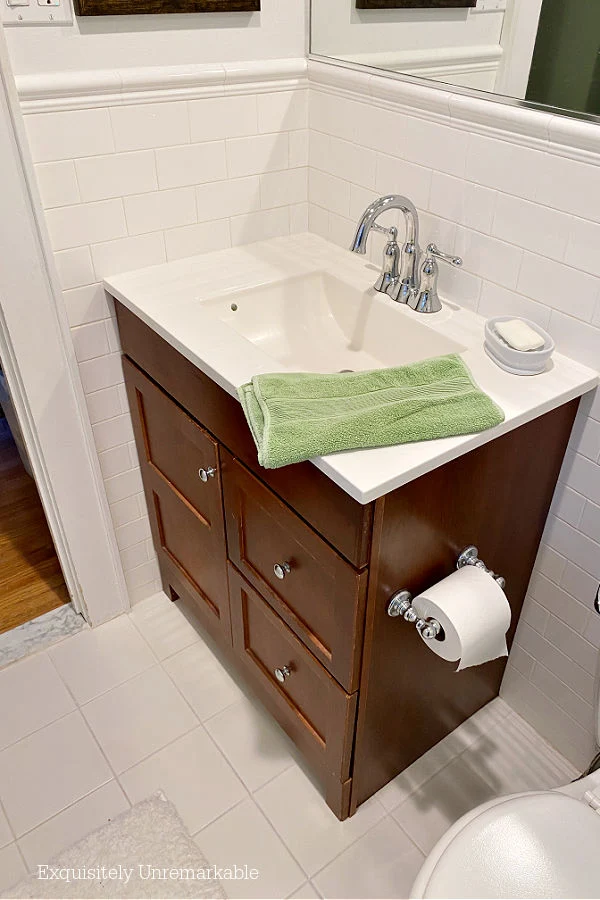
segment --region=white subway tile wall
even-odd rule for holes
[[[310,95],[309,230],[348,247],[359,215],[371,200],[383,193],[406,193],[420,209],[422,243],[436,239],[442,250],[464,256],[463,270],[440,267],[441,295],[484,315],[513,314],[528,317],[551,330],[559,350],[597,369],[600,365],[600,226],[600,166],[558,157],[543,148],[531,149],[499,138],[475,134],[379,107],[357,92],[354,99],[312,86]],[[583,399],[558,485],[503,684],[504,698],[578,767],[587,766],[594,752],[594,681],[600,645],[600,617],[592,607],[600,579],[600,397]],[[371,235],[371,260],[379,263],[383,237]]]
[[[29,113],[25,121],[85,394],[131,602],[137,602],[161,589],[125,391],[113,308],[99,281],[106,275],[271,237],[308,229],[308,90],[299,90],[176,101],[59,112]]]

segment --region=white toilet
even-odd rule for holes
[[[582,779],[552,791],[534,791],[504,796],[479,806],[459,819],[437,843],[427,858],[412,888],[411,898],[600,898],[600,770]],[[597,702],[597,741],[600,745],[600,710]]]

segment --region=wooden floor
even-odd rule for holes
[[[0,427],[0,633],[27,622],[69,601],[67,590],[35,483],[23,467],[13,438]]]

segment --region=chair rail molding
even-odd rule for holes
[[[372,67],[389,69],[400,74],[412,75],[444,81],[458,76],[479,73],[490,73],[495,76],[504,50],[498,45],[476,45],[453,48],[442,47],[427,49],[372,52],[342,56],[343,60]]]
[[[452,85],[445,89],[408,76],[403,78],[396,73],[386,73],[374,68],[320,57],[311,57],[308,64],[309,85],[324,91],[443,124],[462,130],[491,136],[495,138],[590,164],[600,165],[600,123],[564,115],[559,115],[502,98],[483,99],[464,92],[453,92]]]
[[[307,60],[303,58],[240,62],[222,64],[166,66],[48,72],[16,76],[15,80],[23,113],[44,112],[188,99],[248,93],[259,93],[291,90],[308,87]]]

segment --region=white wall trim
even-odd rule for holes
[[[499,68],[495,89],[497,93],[513,97],[525,97],[527,89],[543,0],[528,0],[524,3],[513,0],[508,5],[501,36],[501,42],[504,52]]]
[[[50,72],[16,76],[16,83],[23,113],[45,112],[184,99],[192,99],[250,92],[255,93],[290,90],[308,86],[306,58],[287,59],[201,65],[166,66],[63,72]]]
[[[329,92],[352,97],[362,97],[370,103],[472,132],[476,132],[588,163],[600,165],[600,126],[596,123],[507,103],[500,100],[486,99],[403,78],[395,73],[385,74],[375,68],[346,62],[296,59],[290,59],[228,63],[221,65],[192,65],[43,73],[18,76],[16,82],[23,113],[45,112],[237,94],[293,90],[313,85]]]
[[[0,27],[0,189],[4,214],[0,221],[0,344],[7,380],[69,592],[77,608],[93,626],[114,617],[130,607],[120,558],[73,348],[70,332],[50,246],[4,37]]]
[[[489,100],[405,79],[394,73],[387,75],[374,69],[340,62],[310,59],[308,66],[309,81],[311,85],[328,92],[355,99],[361,99],[369,103],[464,130],[492,136],[496,138],[591,164],[600,165],[600,124],[499,101]]]
[[[483,72],[496,72],[503,52],[501,45],[494,45],[477,45],[454,47],[436,47],[427,49],[372,52],[340,56],[340,59],[372,67],[386,68],[400,73],[438,79],[456,76],[464,73]]]

